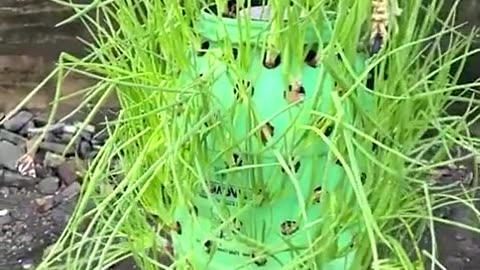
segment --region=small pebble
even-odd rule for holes
[[[19,112],[11,118],[5,121],[4,125],[3,126],[5,129],[13,132],[17,132],[21,130],[25,125],[33,119],[34,115],[30,112],[24,110]]]
[[[4,198],[7,198],[10,194],[9,188],[5,186],[1,186],[3,187],[0,187],[0,196]]]
[[[47,177],[39,182],[38,186],[38,190],[42,193],[46,195],[49,195],[53,194],[58,190],[60,181],[57,177]]]
[[[457,241],[461,241],[465,240],[465,236],[459,233],[457,233],[456,235],[455,233],[455,238]]]
[[[3,209],[1,210],[0,211],[0,226],[3,226],[12,222],[12,217],[11,217],[9,212],[8,209]]]
[[[50,195],[47,195],[47,196],[40,198],[35,199],[35,202],[38,207],[37,206],[37,211],[41,213],[42,213],[46,212],[54,207],[55,203],[54,196]]]
[[[69,200],[73,198],[80,193],[81,189],[81,185],[77,182],[74,182],[63,190],[61,194],[63,196],[65,200]]]
[[[22,266],[23,269],[33,269],[34,266],[33,263],[23,263]]]

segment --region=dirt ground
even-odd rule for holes
[[[93,130],[90,134],[85,132],[87,139],[80,140],[73,151],[69,151],[65,159],[61,158],[60,152],[65,149],[68,134],[56,132],[37,152],[34,158],[36,175],[33,177],[20,175],[16,170],[15,161],[25,153],[29,132],[45,124],[48,108],[54,94],[53,85],[50,83],[28,102],[20,113],[0,127],[0,270],[35,269],[35,265],[40,261],[44,250],[58,238],[71,214],[81,187],[77,174],[80,169],[78,157],[93,154],[93,145],[100,143],[101,126],[100,124],[104,116],[113,117],[117,106],[114,100],[107,102],[97,118],[92,124]],[[52,67],[51,63],[39,57],[17,56],[0,56],[0,120],[11,110],[18,105]],[[63,89],[63,95],[71,94],[93,83],[83,78],[72,76],[67,79]],[[74,98],[61,103],[58,110],[57,119],[67,115],[78,106],[81,98]],[[88,110],[83,110],[69,121],[71,129],[75,121],[83,120]],[[114,270],[135,269],[129,261],[118,264]]]

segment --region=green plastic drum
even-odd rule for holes
[[[240,20],[216,17],[204,10],[199,25],[200,34],[208,43],[207,53],[193,55],[194,76],[204,76],[210,84],[209,93],[212,97],[211,110],[215,112],[215,119],[209,122],[205,138],[206,160],[201,160],[205,169],[209,169],[210,174],[202,176],[209,181],[198,181],[198,195],[187,205],[178,205],[175,213],[177,232],[173,233],[173,244],[175,256],[186,263],[178,269],[189,269],[184,265],[190,265],[192,269],[224,270],[229,269],[266,269],[277,270],[287,266],[291,269],[347,269],[355,250],[351,247],[355,231],[345,230],[335,232],[336,251],[309,255],[317,261],[328,262],[321,265],[304,262],[298,266],[290,264],[318,237],[322,219],[329,208],[322,204],[322,197],[335,192],[337,196],[353,197],[352,189],[342,167],[328,157],[329,147],[319,135],[304,127],[318,121],[310,111],[328,112],[333,107],[331,95],[336,86],[328,73],[319,66],[303,65],[300,91],[289,83],[280,64],[274,68],[266,68],[263,63],[263,52],[259,45],[268,31],[268,22],[252,20],[248,25],[239,26]],[[237,47],[248,26],[251,39],[251,60],[243,70],[233,70],[225,64],[224,50],[225,40]],[[320,124],[318,128],[327,138],[334,133],[333,127]],[[307,29],[305,44],[318,41],[312,29]],[[372,105],[371,97],[364,95],[358,99],[367,107]],[[353,106],[346,106],[347,116],[354,123]],[[362,70],[364,59],[358,58],[356,65],[357,70]],[[326,25],[323,30],[323,40],[328,40],[329,32]],[[186,71],[183,77],[191,76]]]

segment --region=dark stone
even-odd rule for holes
[[[80,134],[80,136],[78,136],[84,140],[87,140],[88,141],[92,140],[94,134],[86,131],[81,131]]]
[[[34,186],[37,182],[37,179],[26,176],[23,176],[18,173],[2,169],[0,169],[0,184],[1,186],[5,186],[21,188],[25,188]]]
[[[77,165],[74,160],[70,160],[61,164],[57,169],[57,174],[61,181],[67,185],[70,185],[75,182],[79,180],[79,176],[77,173]]]
[[[15,133],[8,131],[4,129],[0,129],[0,141],[3,140],[8,141],[14,144],[24,146],[27,141],[27,139]]]
[[[66,145],[72,142],[73,139],[73,146],[71,147],[76,147],[78,148],[81,142],[81,136],[76,136],[78,137],[74,138],[75,134],[63,133],[62,134],[58,136],[59,140],[59,142]]]
[[[0,167],[8,168],[9,169],[13,171],[17,170],[16,169],[16,163],[19,158],[23,156],[25,152],[22,148],[23,147],[18,146],[6,141],[0,141]]]
[[[65,153],[67,155],[71,155],[75,154],[75,145],[67,149],[67,144],[56,143],[52,142],[41,142],[39,146],[39,148],[44,150],[47,151],[53,152],[61,155]]]
[[[44,140],[46,142],[61,143],[62,141],[61,137],[59,137],[56,133],[52,132],[48,132],[45,137]]]
[[[30,131],[33,127],[34,129],[34,125],[33,121],[29,121],[18,133],[23,136],[27,136],[29,133],[29,129]]]
[[[33,115],[31,112],[25,111],[20,111],[11,118],[5,121],[3,127],[8,130],[13,132],[17,132],[19,131],[25,126],[33,119]]]
[[[60,166],[61,164],[65,162],[65,158],[62,156],[58,154],[50,152],[46,152],[45,154],[44,161],[43,163],[45,167],[56,168]]]
[[[35,127],[38,128],[46,126],[48,122],[48,117],[50,116],[46,113],[42,113],[35,116],[32,120],[32,123],[33,121]]]
[[[40,192],[46,195],[51,195],[55,193],[58,190],[60,181],[57,177],[47,177],[39,182],[37,187]]]
[[[59,137],[61,142],[64,143],[69,143],[73,138],[75,134],[73,133],[63,132]],[[79,141],[79,139],[76,140]]]
[[[77,196],[80,192],[81,190],[81,186],[78,182],[74,182],[68,186],[61,192],[61,196],[62,196],[64,200],[68,200],[72,199]]]
[[[89,156],[89,155],[93,149],[93,148],[92,144],[88,141],[82,140],[79,145],[78,151],[79,157],[83,159],[87,159]]]
[[[35,165],[36,177],[40,179],[46,178],[47,177],[51,175],[52,175],[47,167],[44,166],[37,163]]]

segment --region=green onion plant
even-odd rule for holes
[[[345,169],[348,180],[352,185],[358,211],[356,220],[364,229],[355,239],[356,254],[350,269],[430,269],[430,265],[439,265],[435,240],[427,247],[419,245],[424,235],[434,236],[435,223],[441,222],[456,225],[478,232],[478,225],[457,223],[443,219],[435,215],[437,209],[456,202],[472,208],[478,220],[471,188],[462,185],[454,189],[438,188],[430,175],[437,167],[477,156],[476,148],[480,141],[469,134],[469,126],[473,123],[464,116],[451,116],[444,113],[448,103],[461,101],[476,104],[474,99],[451,97],[452,92],[461,89],[472,92],[476,84],[457,85],[459,73],[452,74],[451,64],[462,64],[468,55],[476,53],[468,48],[473,36],[461,34],[453,25],[454,13],[444,20],[437,18],[441,1],[388,0],[389,30],[381,50],[375,55],[369,55],[372,2],[368,0],[277,0],[264,4],[270,6],[273,14],[263,47],[269,60],[277,54],[288,55],[293,59],[304,59],[304,21],[317,25],[318,44],[325,44],[319,31],[326,25],[332,29],[326,46],[319,48],[315,60],[333,77],[340,91],[331,98],[337,110],[346,99],[354,104],[361,127],[342,121],[339,113],[333,114],[312,110],[310,115],[324,118],[337,126],[336,143],[330,143],[330,156],[338,159]],[[86,121],[85,126],[110,95],[115,95],[120,105],[118,118],[107,123],[109,138],[83,176],[82,191],[76,209],[60,239],[46,251],[39,269],[97,270],[106,269],[127,258],[133,259],[139,269],[189,269],[185,262],[189,257],[170,256],[170,234],[175,223],[174,214],[177,204],[188,204],[196,194],[195,185],[206,186],[207,169],[198,162],[205,154],[202,137],[205,122],[212,121],[213,111],[208,106],[214,97],[207,93],[216,77],[206,74],[186,84],[181,75],[194,69],[190,54],[203,48],[197,20],[203,7],[214,5],[220,17],[230,1],[222,0],[209,1],[187,0],[170,1],[98,0],[83,5],[63,0],[53,0],[76,10],[76,14],[60,24],[81,20],[94,39],[85,43],[90,53],[82,59],[63,53],[54,72],[58,80],[55,104],[61,100],[62,80],[71,72],[95,79],[95,85],[84,92],[84,101],[80,107],[92,102],[96,104]],[[241,74],[251,61],[253,52],[250,46],[239,45],[237,60],[230,54],[233,45],[224,41],[224,56],[219,60],[229,69]],[[300,263],[319,255],[319,240],[327,246],[329,237],[321,235],[297,255]],[[353,211],[337,204],[339,216],[323,226],[330,228],[355,222],[347,215]],[[373,111],[367,112],[353,95],[356,90],[372,96],[375,104]],[[282,64],[285,79],[296,78],[302,70],[297,62]],[[365,68],[360,74],[354,71],[353,62],[360,55],[366,55]],[[450,150],[456,145],[468,149],[471,154],[466,157],[453,156]],[[236,17],[239,21],[245,19],[247,27],[242,30],[244,41],[251,40],[248,17]],[[303,125],[302,129],[324,137],[316,125]],[[243,4],[248,7],[251,3],[238,0],[234,11],[239,12]],[[363,172],[368,176],[362,185],[359,180]],[[295,260],[284,269],[295,269]],[[188,121],[179,120],[180,115],[188,115]],[[433,136],[425,136],[425,132],[434,130]],[[448,41],[448,51],[440,45]],[[333,197],[332,202],[341,202],[341,198]]]

